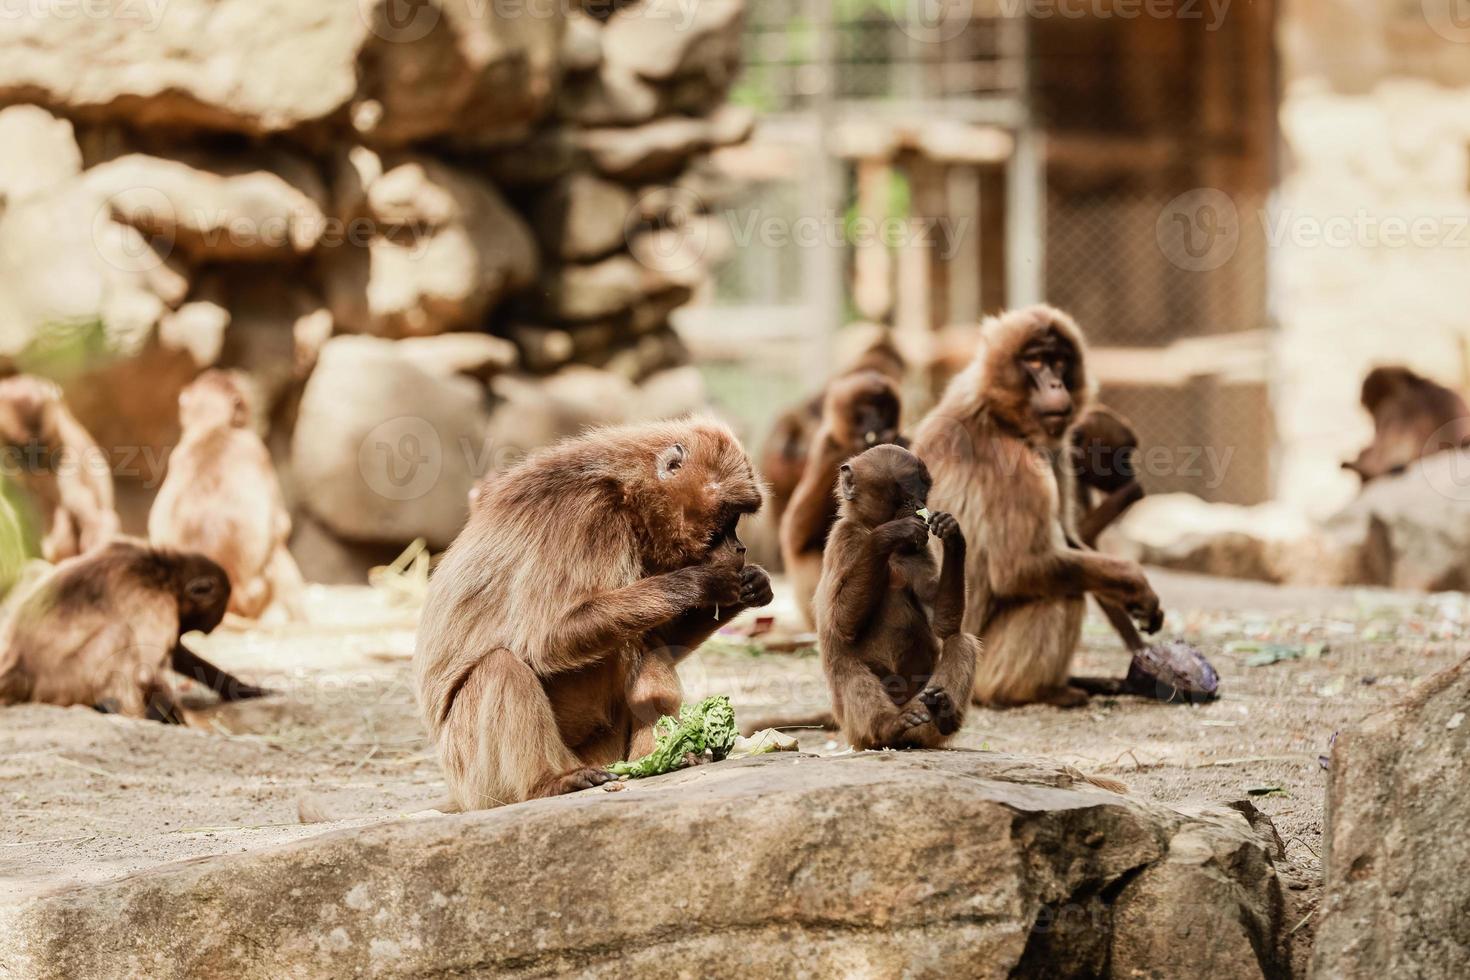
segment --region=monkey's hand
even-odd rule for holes
[[[1158,597],[1146,580],[1142,580],[1138,588],[1123,605],[1129,615],[1144,632],[1151,634],[1156,633],[1162,628],[1164,617]]]
[[[697,604],[701,606],[731,607],[740,602],[743,589],[743,569],[727,563],[712,563],[693,568],[698,592]]]
[[[960,551],[965,549],[966,543],[963,533],[957,521],[951,514],[944,512],[938,512],[931,515],[929,522],[929,528],[931,533],[942,541],[946,549]]]
[[[924,547],[929,535],[929,526],[916,515],[911,514],[888,522],[878,527],[873,533],[873,540],[879,547],[891,551],[916,552]]]
[[[747,608],[763,607],[773,602],[773,590],[768,573],[761,566],[749,565],[743,568],[740,574],[741,580],[740,605]]]

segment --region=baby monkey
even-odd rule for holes
[[[966,544],[958,524],[950,514],[929,514],[925,507],[932,481],[925,465],[914,453],[894,445],[879,445],[849,460],[839,471],[840,516],[828,540],[815,605],[824,668],[832,694],[834,716],[849,744],[856,749],[938,747],[959,729],[968,704],[978,648],[976,638],[961,631],[966,599],[964,572]],[[931,534],[940,544],[942,567],[928,544]]]

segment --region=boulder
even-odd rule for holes
[[[1414,590],[1443,591],[1470,589],[1470,450],[1435,453],[1419,460],[1399,475],[1379,478],[1366,485],[1357,500],[1327,522],[1327,536],[1341,549],[1357,555],[1357,582]]]
[[[545,253],[570,261],[586,261],[602,257],[626,245],[626,231],[634,205],[633,195],[625,188],[588,173],[575,173],[560,181],[538,199],[533,216],[533,223]]]
[[[136,974],[184,962],[202,976],[241,978],[393,975],[764,976],[1172,976],[1182,948],[1203,975],[1230,977],[1280,976],[1280,896],[1271,847],[1238,812],[1226,809],[1189,815],[1092,788],[1062,765],[989,752],[855,753],[831,758],[781,754],[699,767],[667,776],[471,814],[388,820],[261,849],[156,866],[113,880],[0,900],[0,959],[24,977],[80,979]]]
[[[184,302],[177,310],[165,315],[159,325],[159,339],[163,347],[188,353],[196,367],[204,369],[217,363],[223,351],[226,333],[231,320],[229,311],[217,303],[206,300]]]
[[[569,76],[564,80],[558,99],[558,115],[563,119],[588,126],[629,126],[648,122],[664,108],[660,91],[651,83],[631,72],[605,62],[594,70]]]
[[[543,279],[543,291],[538,298],[542,312],[553,319],[571,321],[599,319],[623,312],[645,297],[659,293],[671,285],[660,273],[643,265],[624,252],[593,264],[585,265],[565,265],[549,271]]]
[[[0,207],[56,186],[81,172],[82,160],[71,123],[33,105],[14,105],[0,111],[0,146],[5,148],[0,155]]]
[[[487,334],[458,332],[429,337],[405,338],[396,343],[395,348],[400,357],[428,372],[445,375],[461,374],[485,380],[515,367],[518,359],[516,345],[509,340]]]
[[[1324,980],[1394,977],[1450,980],[1464,976],[1470,957],[1470,793],[1465,782],[1465,760],[1470,754],[1470,660],[1430,677],[1404,701],[1337,735],[1328,776],[1325,872],[1326,894],[1321,906],[1312,963],[1312,976]]]
[[[140,350],[150,341],[161,318],[184,300],[189,281],[168,256],[166,249],[131,226],[115,222],[103,196],[75,179],[25,198],[0,214],[0,316],[0,355],[16,356],[36,343],[74,360],[96,357],[128,356]]]
[[[749,137],[754,125],[754,112],[747,108],[726,105],[706,118],[679,116],[663,118],[638,126],[587,129],[577,135],[577,141],[599,171],[620,180],[641,180],[668,175],[677,170],[692,156],[707,149],[741,143]]]
[[[361,149],[352,154],[340,180],[338,202],[349,238],[324,249],[327,300],[341,329],[392,337],[424,335],[478,327],[489,311],[506,296],[534,282],[538,256],[530,229],[487,180],[420,155],[398,155],[382,158]]]
[[[722,88],[733,78],[739,66],[741,52],[744,0],[709,0],[693,5],[672,3],[667,0],[642,0],[618,10],[607,22],[602,41],[604,61],[647,79],[665,81],[689,74],[714,75]]]
[[[638,401],[635,413],[638,418],[645,419],[674,418],[708,409],[708,399],[703,373],[692,364],[654,372],[639,384]]]
[[[0,101],[34,101],[85,120],[122,122],[141,128],[224,130],[256,136],[350,125],[368,142],[395,146],[442,135],[469,142],[504,140],[524,133],[547,109],[555,83],[563,17],[559,5],[508,10],[467,0],[438,0],[406,5],[389,0],[180,0],[165,4],[111,5],[98,14],[63,16],[39,8],[7,18],[0,54]]]
[[[129,154],[95,166],[82,177],[85,184],[102,196],[115,219],[175,248],[192,263],[292,259],[312,251],[325,229],[326,194],[319,177],[308,162],[281,153],[257,159],[173,160],[141,154]]]
[[[431,373],[398,352],[394,342],[377,338],[344,336],[327,341],[302,395],[291,451],[292,470],[299,497],[309,512],[332,532],[351,541],[405,543],[422,536],[436,549],[446,546],[458,532],[467,514],[467,492],[485,467],[488,417],[483,387],[467,378]]]
[[[590,71],[597,67],[602,57],[602,37],[603,27],[600,22],[579,8],[572,8],[567,11],[561,50],[561,64],[564,71],[572,73]]]

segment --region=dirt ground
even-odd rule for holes
[[[262,701],[212,708],[202,699],[193,730],[127,721],[85,710],[27,706],[0,710],[0,889],[14,899],[62,885],[108,880],[158,863],[249,849],[423,809],[444,797],[444,786],[415,714],[410,667],[416,606],[370,588],[312,587],[310,625],[230,625],[197,643],[201,653],[280,694]],[[1155,582],[1171,614],[1165,632],[1189,639],[1205,651],[1221,674],[1222,699],[1201,707],[1129,699],[1096,699],[1087,708],[1065,711],[1047,707],[972,712],[956,742],[961,747],[1046,755],[1125,782],[1136,795],[1179,807],[1249,798],[1275,822],[1289,858],[1281,873],[1292,892],[1299,947],[1309,942],[1321,871],[1325,756],[1334,732],[1403,695],[1416,680],[1469,655],[1470,596],[1283,588],[1155,572]],[[688,696],[730,693],[741,717],[821,709],[828,697],[814,650],[777,654],[740,635],[722,635],[680,668]],[[1129,660],[1103,620],[1091,616],[1078,674],[1120,675]],[[802,730],[802,749],[826,754],[847,750],[832,735]],[[346,822],[300,824],[302,801],[308,809]],[[773,607],[780,627],[792,622],[784,593]]]

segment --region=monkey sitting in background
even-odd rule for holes
[[[273,601],[281,603],[292,619],[304,619],[302,576],[287,547],[292,524],[269,453],[259,436],[251,429],[249,405],[243,387],[231,374],[213,369],[201,375],[180,394],[181,441],[169,456],[168,471],[149,514],[149,538],[156,546],[201,552],[225,568],[232,584],[230,611],[249,618],[259,617]]]
[[[679,661],[742,610],[771,602],[770,579],[759,566],[746,566],[736,524],[761,506],[761,493],[748,457],[728,428],[711,420],[695,419],[606,428],[546,448],[482,486],[468,522],[433,574],[422,615],[414,660],[418,699],[457,806],[479,809],[593,787],[613,778],[604,766],[650,752],[658,717],[677,713],[682,696],[675,668]]]
[[[885,445],[868,450],[840,467],[841,516],[828,540],[816,606],[822,661],[832,694],[834,716],[847,741],[856,749],[941,746],[960,727],[970,695],[978,648],[977,639],[960,629],[965,609],[965,538],[951,515],[934,513],[926,523],[917,513],[927,502],[931,480],[923,463],[906,449]],[[942,566],[937,563],[927,544],[931,533],[942,544]]]
[[[1091,392],[1082,333],[1070,316],[1050,306],[1033,306],[984,321],[976,360],[952,381],[938,405],[920,424],[913,447],[934,477],[932,498],[937,508],[953,512],[968,542],[966,631],[979,636],[984,651],[976,670],[974,696],[980,704],[1011,705],[1041,701],[1065,707],[1086,703],[1088,693],[1068,683],[1071,662],[1080,641],[1087,593],[1119,607],[1151,633],[1163,625],[1159,601],[1138,564],[1077,547],[1069,538],[1075,485],[1068,471],[1069,438],[1077,417],[1085,412]]]
[[[1100,534],[1146,494],[1137,477],[1136,459],[1139,440],[1130,422],[1122,416],[1102,405],[1096,405],[1086,412],[1071,434],[1070,453],[1075,483],[1076,524],[1078,540],[1089,549],[1095,547]],[[1101,499],[1093,503],[1093,493],[1101,494]]]
[[[820,427],[809,445],[804,473],[779,524],[783,567],[792,585],[797,606],[809,624],[814,623],[812,602],[822,570],[822,555],[829,531],[837,517],[836,490],[840,466],[849,458],[873,446],[899,442],[900,397],[895,382],[877,371],[860,371],[835,380],[827,390]]]
[[[1470,445],[1470,410],[1459,394],[1404,367],[1378,367],[1368,374],[1362,386],[1361,404],[1373,416],[1375,431],[1373,442],[1352,461],[1343,463],[1343,468],[1356,472],[1365,484],[1382,476],[1401,473],[1411,464],[1425,456]]]
[[[36,702],[60,705],[85,705],[131,717],[178,723],[183,720],[169,675],[170,670],[192,678],[216,691],[224,701],[262,696],[266,691],[242,682],[182,646],[181,637],[190,631],[210,632],[222,621],[231,590],[225,571],[205,556],[150,548],[121,538],[99,550],[63,561],[19,602],[0,634],[0,704]]]
[[[768,486],[772,518],[779,524],[806,469],[808,454],[822,421],[824,408],[830,388],[849,375],[874,371],[890,379],[896,387],[903,382],[907,363],[886,333],[868,348],[817,394],[783,411],[776,419],[762,449],[760,471]]]
[[[118,533],[119,521],[115,511],[112,475],[107,457],[63,403],[60,389],[50,381],[27,375],[17,375],[0,381],[0,441],[6,452],[5,474],[14,476],[37,507],[42,523],[41,555],[50,563],[102,548]]]

